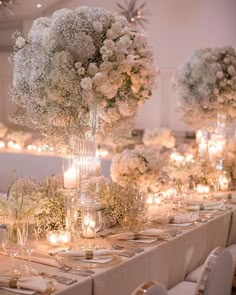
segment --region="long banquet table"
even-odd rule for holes
[[[143,252],[137,254],[131,258],[122,257],[122,263],[113,267],[95,269],[95,274],[85,278],[71,273],[63,274],[71,278],[76,278],[78,282],[68,287],[61,284],[57,284],[57,290],[54,294],[67,295],[129,295],[141,283],[148,280],[155,280],[170,288],[184,279],[186,275],[198,266],[203,263],[205,259],[211,250],[218,246],[225,246],[236,242],[236,235],[235,231],[236,225],[236,205],[230,205],[232,208],[219,213],[212,219],[204,223],[199,223],[188,228],[181,228],[182,233],[167,241],[161,241],[157,245],[146,247]],[[34,267],[41,271],[56,274],[62,274],[57,268],[34,263]],[[0,255],[0,262],[1,270],[9,268],[10,262],[9,257]],[[11,295],[11,292],[0,290],[0,295]],[[107,243],[105,241],[100,238],[101,243]]]

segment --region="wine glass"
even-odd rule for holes
[[[19,273],[15,266],[15,258],[19,253],[21,248],[20,239],[21,233],[19,225],[20,224],[7,224],[7,228],[3,231],[2,242],[2,247],[6,254],[8,254],[10,256],[12,263],[10,274],[10,275],[14,277],[18,275],[19,275]]]
[[[33,252],[38,246],[38,227],[36,222],[34,220],[33,222],[29,222],[28,227],[27,237],[24,242],[23,248],[27,254],[28,266],[27,268],[29,273],[36,273],[36,271],[32,268],[31,261],[31,257]]]

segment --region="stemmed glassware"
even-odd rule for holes
[[[28,231],[27,236],[24,243],[23,248],[27,255],[28,265],[28,270],[30,273],[34,273],[36,271],[32,268],[31,261],[31,256],[33,252],[38,246],[38,228],[37,224],[35,220],[33,220],[33,222],[28,221]]]
[[[15,222],[17,223],[12,222],[7,224],[6,228],[3,233],[2,241],[2,245],[3,249],[10,257],[12,261],[12,267],[10,272],[11,276],[17,276],[19,273],[15,266],[15,258],[20,252],[22,246],[22,242],[26,233],[26,226],[25,222]]]

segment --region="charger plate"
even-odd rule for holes
[[[57,254],[56,257],[57,262],[62,266],[69,267],[69,268],[77,270],[81,268],[100,268],[113,266],[119,264],[121,261],[121,257],[111,254],[97,255],[92,257],[94,258],[90,259],[86,259],[85,256],[80,257],[76,256],[62,256],[59,254]]]

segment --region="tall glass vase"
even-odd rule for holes
[[[71,145],[74,157],[75,164],[79,171],[80,183],[80,197],[82,202],[86,200],[88,196],[86,194],[89,181],[91,177],[95,176],[96,172],[96,136],[98,119],[97,112],[97,107],[95,101],[89,105],[89,111],[87,124],[88,128],[80,137],[74,137],[71,141]]]

